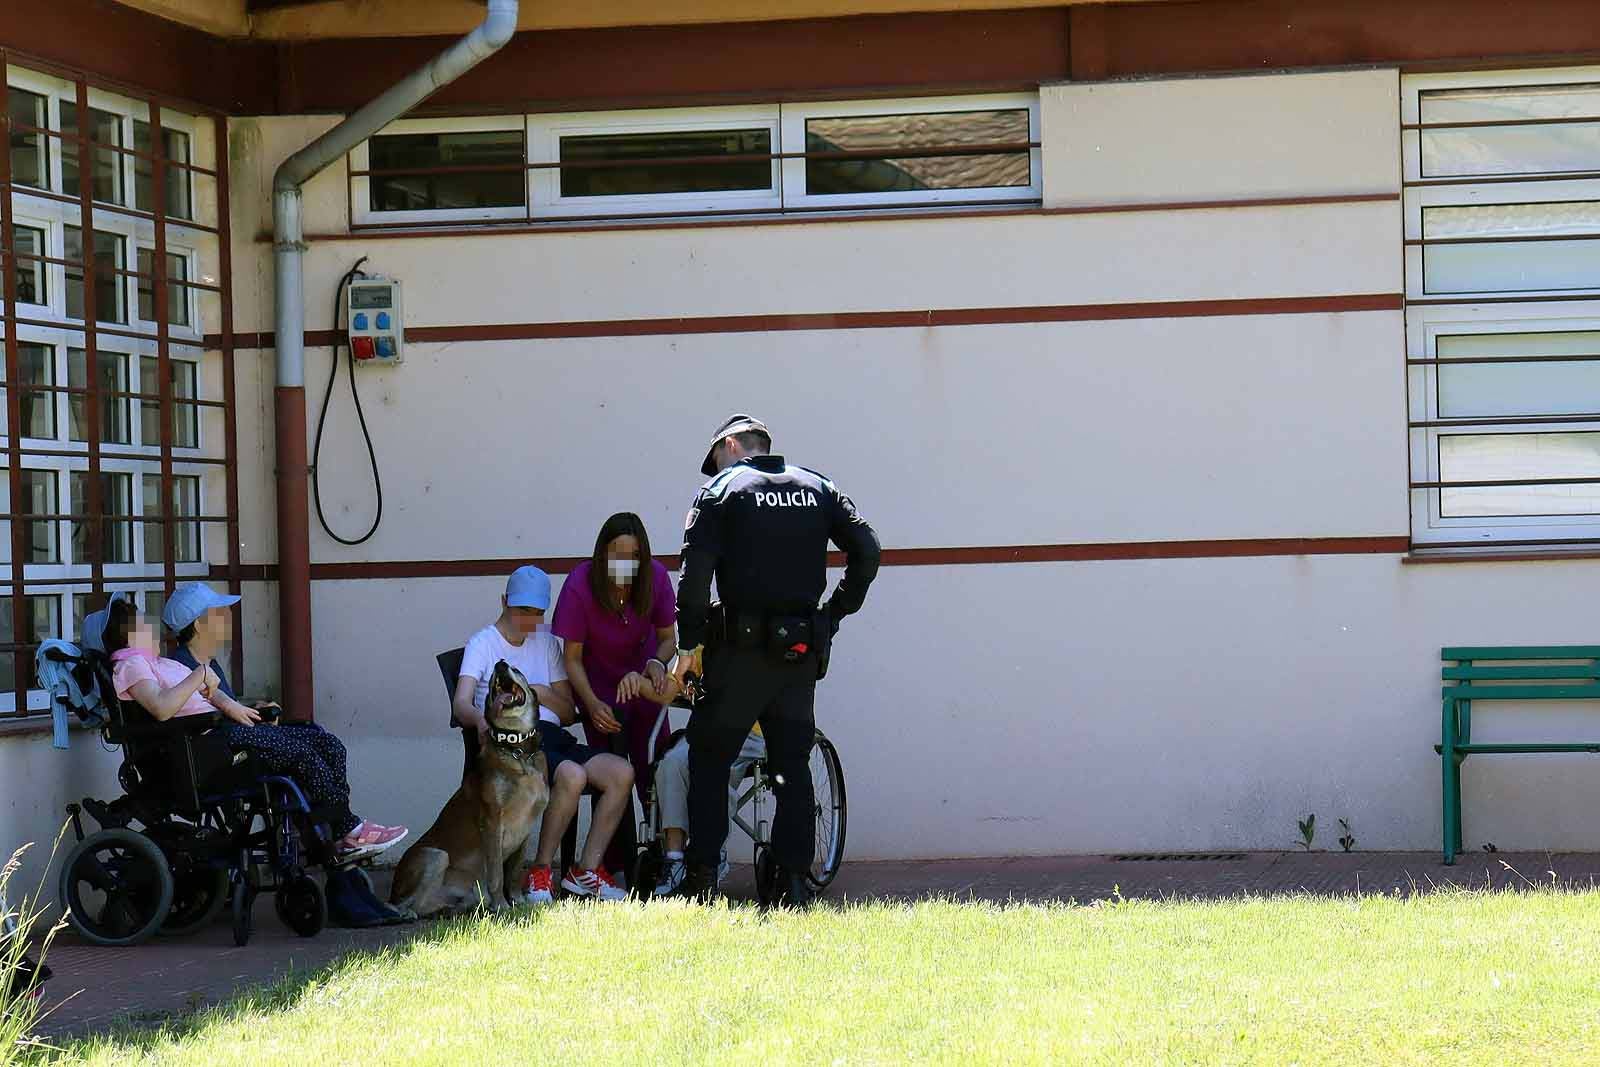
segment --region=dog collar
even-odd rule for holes
[[[524,761],[531,759],[540,749],[539,739],[537,731],[523,733],[501,730],[491,725],[489,732],[490,741],[493,746],[507,752]]]

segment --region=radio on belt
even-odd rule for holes
[[[381,276],[366,276],[351,280],[347,290],[346,317],[350,350],[357,364],[363,366],[388,366],[403,363],[404,340],[400,281]]]

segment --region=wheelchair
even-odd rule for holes
[[[328,911],[322,887],[306,870],[308,863],[323,864],[333,858],[331,833],[292,778],[262,772],[249,752],[233,752],[220,737],[204,733],[225,721],[219,712],[157,721],[134,701],[117,701],[107,658],[88,651],[76,657],[52,649],[47,655],[70,669],[81,691],[101,694],[105,718],[85,707],[72,707],[82,719],[98,722],[105,742],[122,750],[118,779],[124,793],[108,803],[91,798],[66,806],[77,841],[62,864],[58,888],[61,907],[73,928],[87,941],[101,946],[132,946],[155,936],[181,936],[207,926],[225,906],[231,908],[233,943],[243,947],[252,934],[254,904],[259,893],[271,890],[279,918],[299,935],[312,938],[326,926]],[[101,828],[86,834],[82,820],[86,812]]]
[[[815,838],[813,862],[804,875],[811,888],[819,893],[832,883],[843,860],[847,822],[847,809],[844,774],[836,748],[820,729],[815,730],[809,765],[814,794]],[[730,824],[744,833],[752,843],[757,902],[765,908],[778,901],[779,872],[771,850],[771,816],[775,807],[774,786],[780,783],[764,758],[753,763],[742,778],[730,804]],[[637,839],[639,843],[628,882],[630,894],[648,899],[653,893],[666,860],[655,782],[657,768],[662,757],[683,737],[683,729],[671,733],[664,747],[654,751],[654,744],[672,708],[693,711],[696,695],[693,687],[687,697],[663,706],[652,729],[649,786]]]

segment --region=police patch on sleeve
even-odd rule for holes
[[[687,513],[684,527],[686,531],[693,527],[699,516],[699,507],[692,507]]]

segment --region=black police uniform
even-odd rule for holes
[[[777,809],[772,832],[773,859],[792,875],[810,870],[814,849],[815,823],[809,756],[814,734],[814,691],[839,620],[859,610],[879,566],[880,546],[874,530],[857,515],[853,502],[820,473],[786,464],[782,456],[748,456],[715,475],[700,491],[687,518],[677,609],[680,648],[704,645],[705,696],[689,722],[689,866],[692,873],[715,868],[728,832],[728,782],[732,764],[754,724],[760,722],[770,769],[784,779],[776,790]],[[848,555],[845,575],[826,604],[818,607],[826,588],[826,553],[830,540]],[[714,572],[721,604],[712,612],[708,597]]]

